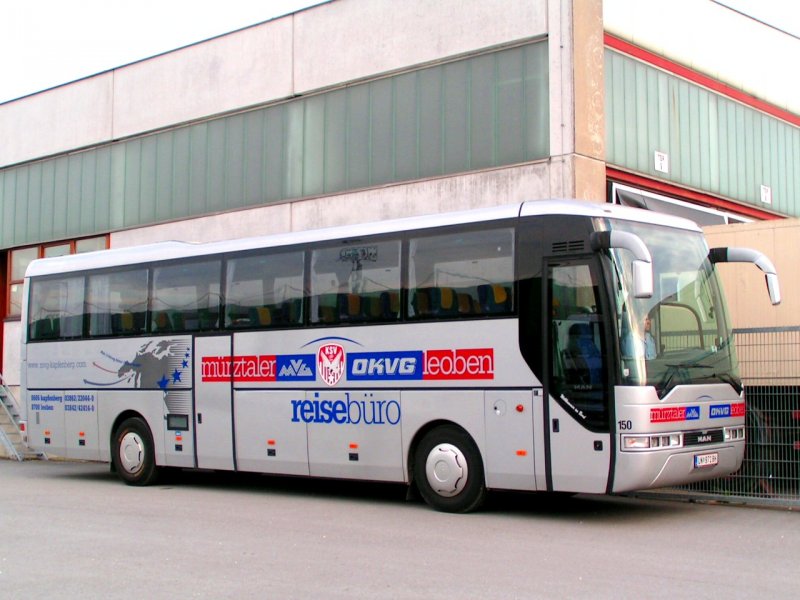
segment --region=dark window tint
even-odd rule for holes
[[[256,255],[232,259],[227,264],[226,301],[225,326],[231,328],[250,328],[300,325],[303,319],[303,252],[291,252],[279,254]]]
[[[138,334],[145,332],[148,286],[148,274],[146,269],[133,270],[100,274],[90,276],[88,286],[87,311],[89,318],[89,336],[122,335]]]
[[[410,243],[408,315],[413,318],[450,318],[478,316],[506,315],[513,311],[513,264],[514,234],[512,228],[461,232],[413,239]]]
[[[171,332],[209,330],[218,327],[220,298],[221,261],[207,261],[175,264],[153,269],[153,294],[151,302],[150,331],[154,333],[167,333]]]
[[[598,294],[598,276],[590,265],[577,262],[549,267],[550,344],[551,354],[550,395],[564,402],[568,411],[590,429],[608,431],[608,407],[606,389],[606,371],[603,357],[607,356],[604,346],[604,334]]]
[[[311,267],[311,323],[330,324],[345,322],[373,322],[398,320],[400,313],[400,293],[401,281],[400,258],[400,241],[355,241],[313,251]]]
[[[29,340],[42,340],[64,338],[73,338],[82,336],[82,320],[84,300],[84,277],[69,277],[71,278],[43,280],[32,282],[29,320]]]

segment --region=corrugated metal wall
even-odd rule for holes
[[[0,171],[0,248],[68,238],[315,195],[540,159],[549,157],[549,106],[547,40],[360,84],[243,113],[219,118]]]
[[[606,47],[605,54],[607,164],[634,171],[793,216],[800,216],[800,128],[751,108]],[[653,154],[657,151],[669,154],[669,174],[655,171]],[[761,204],[761,184],[772,188],[772,205]]]

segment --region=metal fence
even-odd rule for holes
[[[743,466],[737,474],[729,477],[702,482],[671,490],[682,495],[712,499],[722,499],[753,504],[800,506],[800,327],[735,329],[735,338],[746,399],[746,450]]]

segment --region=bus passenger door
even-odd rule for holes
[[[599,294],[600,271],[594,258],[550,261],[547,267],[547,294],[544,314],[547,345],[544,354],[546,358],[546,407],[545,430],[548,490],[559,491],[605,493],[608,485],[612,453],[609,425],[609,393],[606,339],[601,298]]]
[[[202,468],[228,470],[234,470],[232,411],[232,336],[195,337],[194,360],[194,406],[197,467]]]

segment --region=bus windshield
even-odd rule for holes
[[[680,384],[728,383],[740,390],[738,366],[726,309],[716,272],[708,258],[708,250],[701,233],[677,232],[667,227],[623,221],[606,221],[605,228],[636,233],[645,243],[653,256],[654,292],[651,298],[635,298],[631,289],[633,256],[625,250],[611,249],[617,329],[619,343],[619,366],[622,385],[654,386],[660,398]]]

